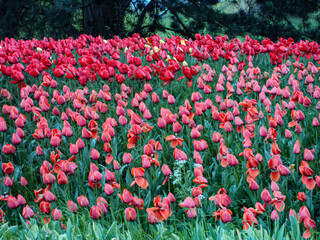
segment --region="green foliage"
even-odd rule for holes
[[[48,224],[37,223],[33,218],[28,226],[21,217],[23,224],[22,226],[13,226],[9,227],[8,223],[0,224],[0,235],[3,240],[9,240],[21,239],[25,240],[48,239],[64,239],[68,240],[75,239],[117,239],[121,240],[132,239],[160,239],[158,240],[173,239],[179,240],[188,239],[206,239],[210,240],[219,239],[231,240],[235,239],[244,240],[285,240],[294,239],[301,240],[303,239],[299,229],[299,223],[296,218],[292,217],[289,224],[285,224],[281,225],[276,221],[274,230],[268,230],[261,228],[260,229],[250,228],[246,231],[240,230],[236,228],[225,225],[212,226],[212,224],[202,221],[193,221],[187,226],[185,226],[178,230],[170,224],[162,223],[151,227],[150,232],[146,233],[142,225],[140,224],[128,222],[125,224],[115,221],[111,223],[106,222],[102,223],[91,220],[87,223],[79,214],[66,219],[66,230],[61,229],[59,222],[54,221]]]
[[[184,36],[193,38],[195,33],[216,35],[225,33],[231,37],[250,35],[254,37],[267,37],[274,41],[280,37],[287,38],[291,37],[296,40],[304,39],[319,40],[320,36],[319,30],[320,18],[319,4],[317,0],[303,1],[296,0],[292,1],[285,0],[277,1],[246,0],[230,1],[207,0],[203,1],[161,0],[153,0],[149,1],[141,0],[102,1],[88,0],[51,0],[47,1],[41,0],[24,1],[14,0],[0,0],[0,10],[4,13],[0,23],[4,27],[0,28],[0,40],[6,37],[27,38],[37,38],[50,37],[57,38],[76,37],[82,34],[100,35],[106,38],[111,38],[115,35],[126,36],[136,33],[146,36],[155,33],[165,36],[177,33]]]

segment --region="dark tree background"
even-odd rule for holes
[[[273,0],[269,1],[257,0],[235,0],[231,1],[221,0],[123,0],[6,0],[0,0],[0,39],[7,37],[28,39],[48,37],[59,38],[76,37],[81,34],[100,35],[105,38],[112,38],[116,35],[122,37],[130,36],[134,33],[140,33],[143,37],[154,33],[175,34],[193,38],[196,33],[216,35],[225,33],[231,37],[249,35],[260,38],[268,37],[272,40],[276,40],[280,37],[286,38],[291,37],[295,40],[306,39],[320,41],[320,0]]]

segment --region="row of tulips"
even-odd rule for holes
[[[129,38],[123,39],[117,38],[106,40],[83,35],[76,39],[55,40],[50,38],[27,40],[4,39],[0,45],[1,83],[1,114],[0,118],[2,175],[3,183],[0,189],[3,193],[0,199],[3,203],[0,215],[1,221],[13,219],[17,213],[12,210],[22,206],[22,216],[26,219],[43,217],[46,223],[50,222],[51,216],[65,228],[63,219],[70,214],[80,212],[88,214],[78,208],[77,202],[83,209],[90,208],[89,216],[95,220],[103,218],[113,219],[122,218],[112,213],[120,208],[127,221],[136,221],[141,211],[147,214],[147,222],[151,224],[168,221],[173,217],[181,219],[211,216],[216,221],[241,223],[245,230],[261,221],[282,219],[280,212],[285,211],[298,219],[305,226],[304,238],[311,237],[311,230],[316,227],[315,214],[320,208],[320,204],[314,200],[320,186],[320,177],[315,172],[319,167],[318,130],[320,118],[320,93],[319,80],[320,48],[318,43],[306,41],[295,42],[291,39],[280,39],[275,43],[267,39],[259,42],[247,36],[244,42],[224,36],[213,37],[196,34],[194,40],[173,36],[164,40],[157,35],[143,38],[136,34]],[[288,194],[291,202],[285,204]],[[301,203],[297,204],[292,195]],[[65,210],[64,204],[68,206],[69,211]]]

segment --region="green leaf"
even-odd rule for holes
[[[103,239],[102,236],[101,232],[97,225],[96,226],[95,222],[93,222],[93,230],[96,238],[99,239]]]
[[[29,231],[27,235],[34,239],[37,239],[39,233],[39,229],[37,225],[35,224],[34,224]]]
[[[275,237],[273,238],[276,240],[282,240],[283,238],[285,225],[284,223],[278,232],[277,232]]]
[[[66,230],[67,238],[68,239],[72,239],[72,227],[73,227],[72,223],[70,219],[68,219],[67,224]]]
[[[105,239],[110,239],[112,234],[115,229],[116,225],[117,225],[116,222],[113,222],[111,226],[109,228],[105,236]]]

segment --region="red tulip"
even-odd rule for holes
[[[274,194],[274,198],[268,203],[270,204],[275,205],[275,206],[277,210],[277,211],[281,212],[283,211],[285,207],[285,203],[284,203],[286,196],[282,195],[282,193],[278,191],[274,191],[273,196]]]
[[[277,167],[277,169],[281,176],[285,176],[290,175],[290,170],[285,166],[281,164]]]
[[[81,207],[85,207],[89,206],[89,202],[87,198],[83,195],[82,195],[78,197],[77,200],[79,204]]]
[[[123,158],[123,163],[126,164],[130,164],[133,160],[131,153],[124,153]]]
[[[299,140],[297,140],[294,145],[293,152],[295,154],[300,154],[301,150],[300,151],[301,146]]]
[[[129,204],[132,200],[133,197],[131,193],[126,189],[125,190],[124,188],[123,193],[122,195],[118,194],[118,195],[123,202],[124,203]]]
[[[76,143],[77,146],[79,150],[83,149],[85,146],[85,145],[82,139],[80,138],[79,138]]]
[[[126,220],[129,221],[135,221],[137,217],[136,210],[133,208],[126,208],[125,211]]]
[[[289,218],[291,222],[291,217],[295,217],[298,221],[299,220],[298,217],[297,213],[292,209],[290,209],[289,214]]]
[[[21,177],[20,183],[21,181],[21,186],[27,186],[28,184],[27,180],[23,177]]]
[[[30,205],[27,205],[23,208],[22,215],[25,219],[31,219],[29,218],[33,217],[34,213],[33,210],[28,206]]]
[[[6,163],[2,163],[2,168],[4,173],[9,175],[13,173],[14,171],[14,167],[12,163],[10,162]]]
[[[1,117],[0,118],[0,132],[6,132],[7,130],[7,125],[5,120]]]
[[[9,208],[13,209],[17,209],[15,208],[19,207],[19,204],[17,199],[13,196],[8,196],[7,200]]]
[[[230,210],[226,209],[222,209],[220,215],[221,221],[224,223],[231,222],[231,218],[232,212]]]
[[[209,196],[209,201],[215,201],[215,202],[219,207],[226,208],[230,206],[231,202],[231,201],[230,197],[226,194],[226,190],[223,188],[222,188],[218,191],[217,195],[210,197]]]
[[[163,174],[168,177],[169,176],[173,173],[172,172],[169,167],[168,165],[164,164],[163,163],[162,170]]]
[[[173,131],[176,133],[180,133],[182,130],[182,128],[180,124],[178,123],[180,122],[174,122],[172,126],[173,126]]]
[[[274,221],[279,219],[279,216],[277,211],[275,210],[273,210],[271,214],[271,220]]]
[[[59,171],[58,175],[57,176],[58,180],[58,184],[60,185],[64,184],[68,184],[68,179],[66,175],[63,171]]]
[[[42,177],[44,184],[53,184],[56,180],[56,178],[53,174],[49,173],[44,173]]]
[[[186,208],[193,209],[191,208],[195,208],[195,204],[191,197],[187,197],[182,203],[179,203],[179,206]]]
[[[40,211],[41,213],[50,214],[51,210],[50,205],[50,203],[45,201],[41,201],[40,206]]]
[[[74,213],[77,212],[78,208],[77,204],[70,200],[68,200],[68,204],[67,202],[68,206],[68,209],[69,207],[70,211]]]
[[[308,161],[312,161],[314,158],[314,154],[315,150],[314,149],[310,150],[306,148],[304,150],[304,160]]]
[[[197,209],[195,208],[191,209],[186,210],[187,214],[188,217],[191,218],[196,218],[197,216]]]
[[[13,184],[13,179],[12,181],[8,175],[7,174],[4,180],[4,183],[6,187],[11,187]]]
[[[154,91],[152,94],[152,102],[154,103],[158,103],[159,101],[159,97]]]
[[[55,135],[56,136],[52,136],[51,139],[50,144],[55,147],[58,147],[60,144],[60,137]]]
[[[266,189],[264,189],[261,194],[261,197],[263,201],[268,203],[269,202],[273,199],[272,198],[269,191]]]
[[[90,214],[90,216],[91,218],[97,220],[95,219],[100,219],[101,217],[101,213],[99,207],[98,207],[94,205],[91,207]]]
[[[91,152],[91,158],[95,160],[98,160],[100,156],[100,154],[96,149],[92,149]]]
[[[21,138],[15,133],[13,133],[12,139],[12,143],[15,145],[19,145],[21,142]]]
[[[104,192],[108,195],[112,195],[114,192],[114,191],[113,187],[109,184],[105,184],[104,188]]]
[[[97,200],[97,206],[100,210],[101,215],[104,214],[106,214],[108,210],[107,209],[109,206],[107,201],[102,197],[98,197]]]
[[[60,210],[56,208],[52,211],[52,216],[54,220],[58,221],[61,220],[62,216],[62,214],[61,210]]]
[[[307,200],[306,194],[303,192],[299,192],[297,196],[297,199],[301,202],[303,202]]]
[[[287,138],[291,138],[292,136],[292,134],[290,130],[286,129],[285,130],[285,137]]]
[[[248,209],[244,207],[243,210],[244,208],[244,213],[242,222],[243,224],[243,228],[244,230],[248,230],[248,228],[254,224],[258,224],[258,221],[252,212]]]
[[[83,127],[82,132],[82,137],[86,139],[91,139],[92,138],[92,134],[87,128]],[[78,147],[80,150],[79,146]]]
[[[26,200],[25,199],[22,195],[18,194],[17,199],[19,206],[24,206],[26,204]]]
[[[187,157],[186,153],[181,150],[177,148],[175,148],[173,155],[173,156],[175,159],[176,160],[183,161],[181,160],[187,161]]]
[[[236,157],[232,154],[227,154],[227,161],[228,165],[233,166],[234,166],[238,165],[238,161]]]
[[[310,218],[311,216],[309,211],[307,207],[306,206],[302,206],[299,211],[299,221],[300,223],[304,222],[304,221],[306,218]]]

